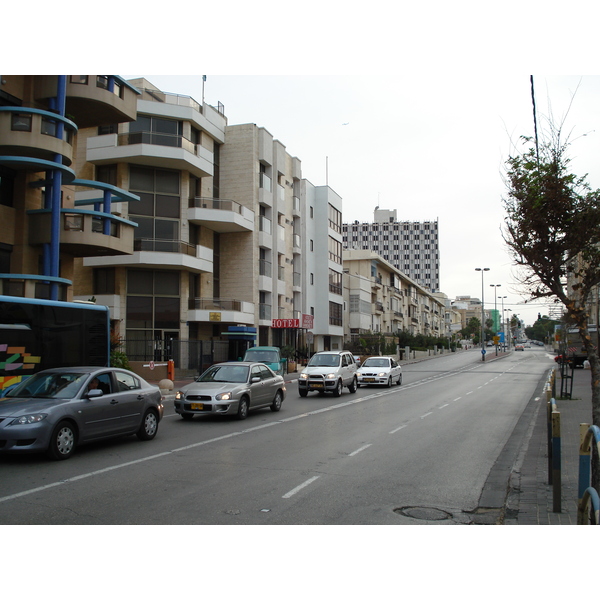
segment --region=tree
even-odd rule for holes
[[[594,289],[600,282],[600,190],[591,190],[585,176],[579,177],[569,171],[569,160],[566,153],[571,143],[561,141],[561,130],[550,123],[549,137],[539,144],[539,153],[531,138],[521,138],[528,147],[522,153],[508,158],[506,176],[507,196],[503,201],[507,214],[503,236],[515,262],[521,269],[519,279],[532,299],[549,298],[564,305],[567,317],[579,330],[591,366],[592,410],[592,423],[600,427],[600,367],[597,349],[592,342],[588,328],[588,302]],[[600,477],[595,475],[594,486],[598,488]]]

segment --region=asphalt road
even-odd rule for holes
[[[340,398],[312,394],[300,399],[295,381],[289,383],[286,399],[279,414],[266,410],[252,412],[246,421],[205,417],[186,422],[174,413],[172,401],[167,401],[165,415],[155,441],[141,442],[134,436],[79,448],[69,461],[52,462],[41,456],[0,456],[0,524],[469,524],[488,475],[541,379],[552,366],[552,357],[540,348],[531,348],[497,360],[482,362],[478,351],[462,352],[404,366],[402,386],[389,388],[360,388],[355,395],[345,390]]]

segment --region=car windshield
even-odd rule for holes
[[[197,380],[199,382],[215,382],[238,383],[245,383],[248,379],[249,367],[242,365],[214,365],[205,371]]]
[[[387,359],[381,358],[368,358],[363,364],[362,366],[367,367],[389,367],[389,362]]]
[[[37,398],[60,399],[72,398],[76,396],[89,374],[63,372],[55,373],[38,373],[24,380],[21,384],[9,391],[6,395],[7,398]]]
[[[339,366],[340,362],[340,355],[336,354],[316,354],[309,360],[308,366],[327,367],[335,367]]]
[[[278,353],[275,351],[262,350],[258,351],[248,350],[245,356],[245,360],[249,361],[274,363],[279,361],[278,357]]]

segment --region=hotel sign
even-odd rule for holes
[[[272,319],[272,328],[299,328],[300,323],[298,319]]]

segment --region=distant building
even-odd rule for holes
[[[386,210],[375,208],[373,223],[360,223],[344,224],[342,229],[344,249],[353,250],[372,250],[425,289],[434,292],[440,291],[440,263],[438,221],[411,222],[397,220],[396,210]]]

